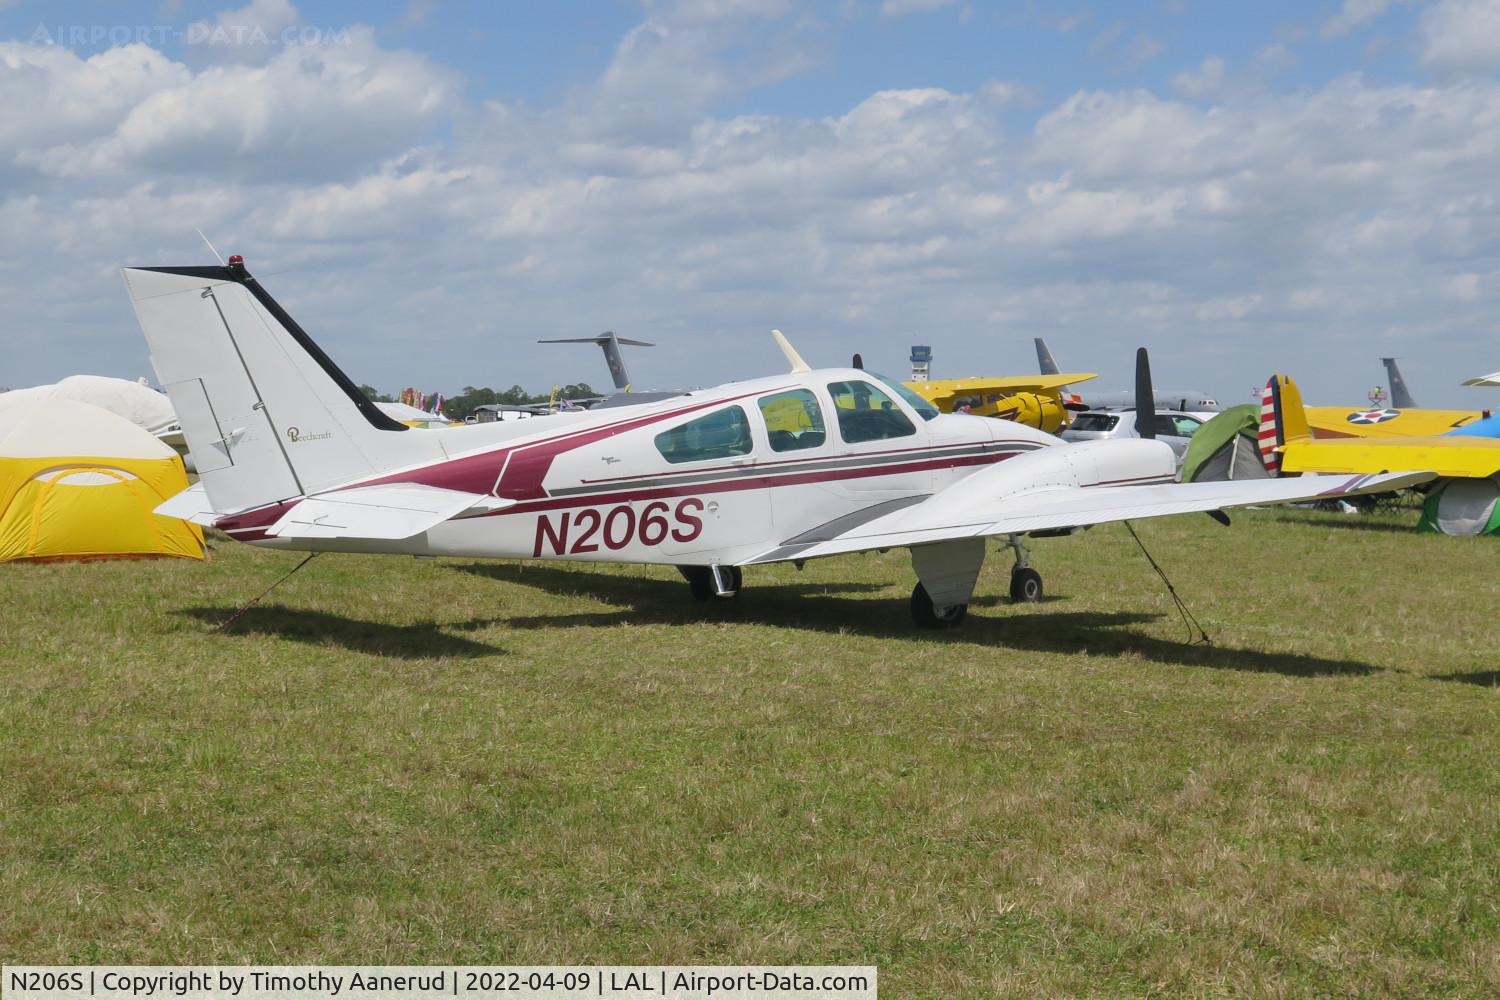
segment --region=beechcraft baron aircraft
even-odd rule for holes
[[[160,379],[171,397],[201,476],[199,484],[161,505],[158,512],[218,527],[241,541],[288,549],[649,563],[678,566],[700,598],[737,592],[743,566],[895,547],[909,547],[918,581],[910,604],[918,625],[954,626],[964,618],[991,536],[1016,544],[1019,596],[1039,596],[1041,578],[1025,565],[1018,539],[1024,533],[1057,533],[1108,521],[1389,489],[1425,480],[1427,474],[1284,479],[1174,485],[1174,455],[1161,441],[1136,439],[1066,445],[1051,435],[1002,420],[943,414],[892,380],[857,369],[811,370],[777,333],[793,369],[787,374],[697,390],[646,404],[447,429],[411,430],[383,415],[250,274],[238,256],[226,266],[126,268],[124,277]]]

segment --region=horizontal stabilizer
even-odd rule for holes
[[[632,346],[640,346],[651,347],[656,345],[652,343],[606,334],[594,337],[550,339],[539,340],[538,343],[550,344],[571,343],[588,343],[599,344],[608,343],[611,338],[617,343]]]
[[[835,538],[811,544],[782,546],[746,562],[769,562],[820,557],[867,550],[919,545],[965,537],[992,536],[1075,527],[1118,521],[1263,504],[1275,504],[1399,490],[1433,479],[1431,472],[1354,476],[1314,476],[1205,483],[1043,488],[1012,497],[978,501],[958,508],[944,500],[947,489],[921,503],[866,522]],[[963,490],[966,481],[961,480],[949,489]]]
[[[206,490],[201,483],[193,485],[158,505],[153,512],[158,515],[180,519],[204,526],[209,526],[225,515],[214,510],[208,498]]]
[[[338,490],[303,499],[269,529],[269,535],[286,538],[346,538],[401,539],[412,537],[469,510],[490,510],[513,503],[487,495],[455,491],[417,484],[392,484]]]

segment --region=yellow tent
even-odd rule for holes
[[[189,486],[181,459],[174,451],[131,422],[102,408],[65,399],[17,400],[10,406],[0,393],[0,561],[164,557],[203,558],[202,533],[195,524],[153,514],[154,507]]]

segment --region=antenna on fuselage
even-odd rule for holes
[[[194,229],[205,243],[210,251],[219,262],[221,266],[225,266],[226,263],[224,259],[218,252],[201,229]]]
[[[778,329],[773,329],[770,333],[790,365],[790,373],[795,374],[810,372],[811,368],[804,360],[783,334]]]

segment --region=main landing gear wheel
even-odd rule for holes
[[[742,587],[742,571],[738,566],[720,567],[723,582],[727,585],[726,592],[717,594],[713,577],[713,566],[677,566],[679,572],[689,584],[692,597],[698,601],[708,601],[715,597],[732,598],[736,597]]]
[[[968,603],[943,606],[935,606],[924,586],[919,582],[914,589],[910,601],[911,612],[916,626],[928,629],[940,629],[958,627],[967,616]]]
[[[1010,596],[1013,603],[1039,602],[1043,596],[1043,583],[1041,575],[1036,571],[1028,567],[1018,567],[1012,570],[1010,588]]]

